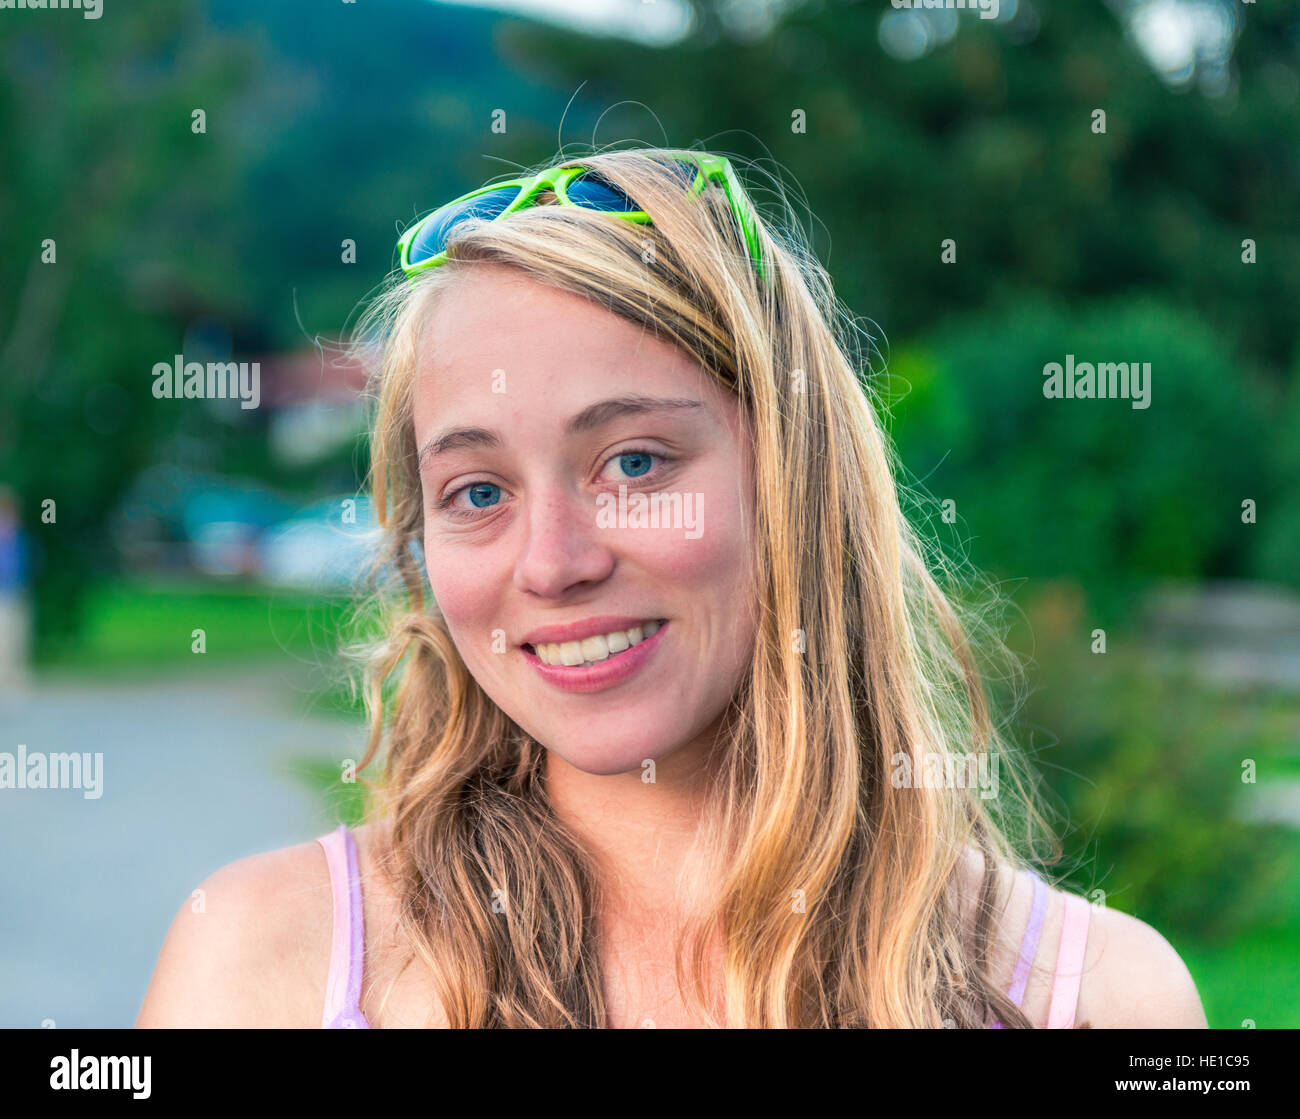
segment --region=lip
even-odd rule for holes
[[[596,616],[573,623],[540,627],[524,637],[520,642],[535,647],[540,644],[582,640],[586,638],[632,628],[658,619],[657,615],[643,616]]]
[[[664,622],[653,635],[628,649],[590,667],[572,667],[547,665],[527,648],[521,648],[524,657],[533,665],[543,680],[567,691],[582,693],[597,691],[623,682],[647,664],[654,656],[670,626],[670,622]],[[597,629],[591,636],[609,631]],[[633,620],[626,628],[639,624]]]

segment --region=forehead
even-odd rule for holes
[[[506,416],[522,412],[522,416],[571,415],[591,400],[625,392],[697,397],[720,418],[734,398],[686,352],[582,296],[542,284],[510,267],[473,265],[456,285],[442,293],[430,313],[419,357],[413,402],[417,433],[448,418],[504,422]]]

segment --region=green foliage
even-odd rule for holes
[[[951,321],[917,346],[900,349],[891,363],[887,385],[894,412],[893,433],[904,463],[917,479],[923,515],[928,500],[954,500],[958,521],[944,543],[958,551],[968,541],[973,562],[1008,577],[1075,577],[1092,590],[1154,577],[1238,574],[1249,567],[1259,535],[1241,520],[1241,499],[1278,486],[1270,479],[1268,396],[1260,379],[1227,342],[1194,316],[1154,297],[1136,296],[1066,306],[1039,298]],[[1149,408],[1121,399],[1052,399],[1044,396],[1044,366],[1064,363],[1069,353],[1078,361],[1150,362]]]
[[[104,530],[110,513],[135,474],[157,458],[171,417],[151,395],[151,368],[180,349],[178,322],[219,298],[218,276],[235,283],[245,265],[224,256],[220,224],[210,221],[210,207],[233,190],[238,166],[229,129],[213,126],[205,136],[191,132],[191,109],[215,110],[250,81],[247,50],[210,33],[194,0],[171,5],[121,6],[103,20],[11,16],[0,23],[0,133],[5,171],[0,182],[0,438],[0,476],[18,489],[22,518],[33,539],[36,564],[35,603],[38,654],[74,638],[81,624],[82,595],[92,580],[113,565]],[[42,501],[54,500],[56,521],[41,522]],[[56,261],[42,260],[45,240],[56,242]]]
[[[300,781],[314,795],[322,800],[332,818],[352,828],[361,824],[364,819],[367,791],[362,781],[342,781],[338,767],[331,761],[312,758],[294,758],[287,763],[288,772]],[[369,778],[374,774],[365,774]]]
[[[1068,879],[1078,891],[1105,890],[1107,904],[1140,917],[1171,937],[1218,943],[1245,930],[1300,920],[1300,890],[1292,861],[1296,843],[1294,831],[1279,824],[1249,820],[1246,813],[1257,785],[1242,783],[1242,760],[1253,758],[1264,778],[1284,772],[1290,734],[1300,703],[1277,696],[1224,693],[1188,675],[1188,666],[1113,635],[1106,653],[1092,654],[1082,599],[1052,591],[1031,610],[1040,668],[1037,687],[1023,711],[1026,725],[1040,736],[1037,763],[1049,772],[1069,824],[1067,864],[1084,863]]]
[[[1264,579],[1300,585],[1300,487],[1297,483],[1300,479],[1300,355],[1297,355],[1297,369],[1286,398],[1278,394],[1276,427],[1268,448],[1269,474],[1260,479],[1255,529],[1260,535],[1252,554],[1251,574]]]

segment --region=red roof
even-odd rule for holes
[[[327,345],[320,349],[306,349],[289,353],[275,353],[254,358],[260,363],[261,400],[264,406],[275,408],[293,406],[316,400],[347,402],[355,401],[364,390],[370,370],[378,359],[377,354],[370,350],[368,361],[355,360],[338,345]]]

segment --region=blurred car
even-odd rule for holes
[[[377,542],[378,529],[369,498],[347,495],[322,501],[306,508],[263,533],[257,545],[260,573],[262,580],[275,585],[323,589],[342,589],[354,584],[367,566]]]

